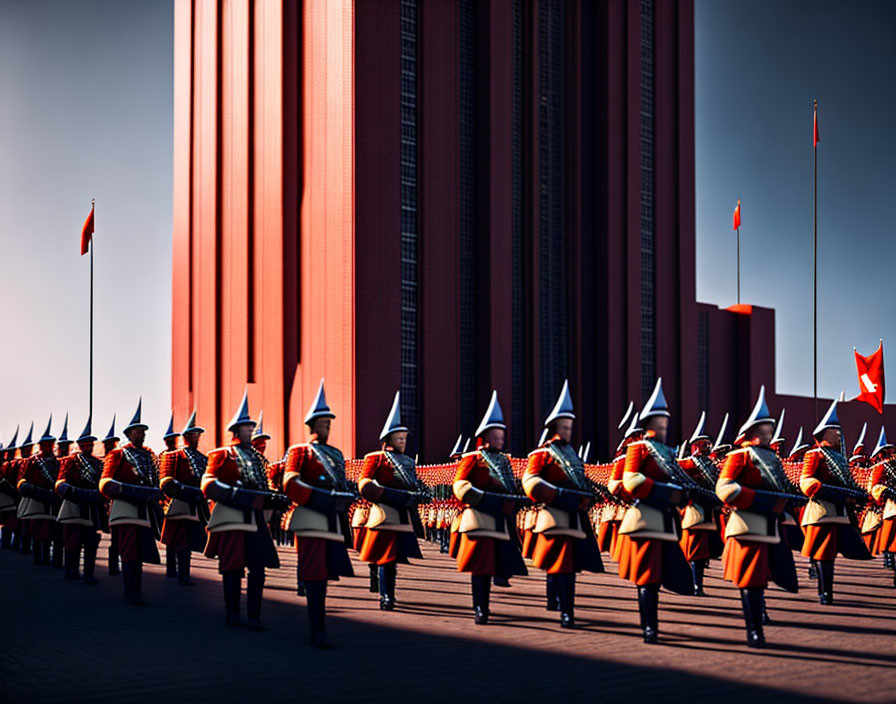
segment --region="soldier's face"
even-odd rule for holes
[[[327,442],[329,436],[331,424],[331,418],[318,418],[313,422],[312,429],[312,433],[316,435],[319,441],[323,443]]]
[[[104,452],[107,453],[111,452],[115,447],[116,441],[114,440],[103,441]]]
[[[707,454],[710,448],[708,441],[704,440],[700,440],[691,444],[691,451],[693,455],[701,456]]]
[[[646,430],[652,430],[657,441],[661,443],[665,444],[668,436],[668,430],[669,418],[665,416],[653,416],[648,419]]]
[[[87,441],[78,443],[79,449],[83,454],[89,455],[93,455],[95,445],[94,441]]]
[[[573,420],[568,418],[562,418],[552,422],[552,431],[561,438],[564,442],[568,443],[571,441],[573,428]]]
[[[387,440],[387,443],[392,446],[397,453],[404,453],[407,447],[407,437],[408,433],[405,431],[399,431],[391,434]]]
[[[59,456],[62,457],[69,455],[70,451],[71,443],[66,442],[64,443],[57,443],[57,451]]]
[[[835,428],[829,428],[824,431],[822,436],[822,440],[827,442],[831,445],[838,448],[841,443],[841,433],[839,429]]]
[[[498,451],[502,450],[505,444],[505,430],[500,428],[493,428],[486,431],[484,438],[485,442],[493,449]]]
[[[771,440],[774,434],[774,425],[771,423],[762,423],[753,430],[752,435],[753,440],[763,447],[768,447]]]
[[[39,448],[41,452],[47,454],[52,453],[54,445],[55,445],[54,441],[43,441],[39,443]]]
[[[20,453],[22,458],[30,457],[32,454],[33,448],[32,444],[27,446],[20,447]]]
[[[176,449],[177,443],[177,435],[172,437],[166,438],[164,440],[166,445],[166,449],[171,450]]]
[[[250,443],[253,430],[253,426],[248,424],[238,425],[234,432],[234,438],[238,440],[242,444]]]
[[[126,435],[131,443],[137,447],[141,447],[145,439],[145,429],[141,427],[137,427],[129,431]]]
[[[199,442],[200,432],[196,431],[191,431],[183,434],[183,438],[186,445],[191,448],[196,449]]]

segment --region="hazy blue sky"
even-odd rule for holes
[[[77,257],[78,234],[92,197],[97,199],[96,269],[97,321],[95,430],[105,433],[114,410],[126,422],[142,392],[154,447],[167,422],[170,389],[170,327],[172,72],[172,0],[0,0],[0,242],[7,265],[0,279],[5,326],[3,363],[0,367],[0,440],[7,441],[17,422],[34,420],[40,433],[51,410],[59,422],[67,409],[73,414],[71,434],[80,432],[87,410],[87,309],[88,259]],[[735,241],[730,217],[738,196],[743,200],[743,301],[777,308],[778,391],[811,394],[812,176],[811,122],[813,97],[820,100],[819,217],[822,342],[820,353],[820,393],[857,393],[851,346],[870,353],[879,338],[896,340],[889,306],[896,288],[891,272],[896,258],[888,207],[893,200],[895,148],[890,133],[894,113],[893,72],[896,67],[896,4],[888,2],[812,2],[696,0],[697,299],[727,306],[735,301]]]

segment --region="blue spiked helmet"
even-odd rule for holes
[[[480,438],[488,429],[498,428],[506,430],[503,414],[497,395],[497,391],[493,390],[489,405],[474,435]]]
[[[248,401],[248,389],[246,388],[239,406],[228,426],[228,430],[235,433],[235,429],[242,425],[247,425],[256,426],[256,421],[252,419],[249,414]]]
[[[730,418],[727,412],[724,417],[718,434],[711,450],[715,452],[727,447],[730,447],[730,444],[727,440],[728,427]]]
[[[886,436],[885,429],[882,425],[880,432],[879,438],[876,446],[871,456],[872,457],[876,456],[885,449],[892,449],[894,446],[888,442]]]
[[[747,420],[740,428],[736,442],[743,440],[748,432],[757,426],[764,423],[774,423],[775,419],[770,414],[766,401],[764,384],[760,388],[757,400]]]
[[[23,448],[32,446],[34,443],[32,439],[33,433],[34,424],[32,420],[30,425],[29,430],[25,439],[20,447]]]
[[[823,433],[826,429],[841,429],[841,427],[837,412],[838,401],[835,399],[831,404],[827,411],[819,423],[813,431],[813,436],[817,437]]]
[[[569,390],[568,380],[565,380],[559,396],[552,410],[545,420],[543,425],[547,426],[555,420],[563,418],[575,419],[572,400]]]
[[[37,442],[55,442],[56,438],[52,435],[51,430],[52,418],[52,414],[50,414],[47,427],[42,437]]]
[[[657,380],[652,393],[645,404],[640,414],[640,420],[643,421],[651,417],[661,416],[670,417],[667,404],[662,387],[662,379],[660,376]]]
[[[710,440],[710,437],[704,432],[706,416],[705,410],[703,411],[693,432],[688,441],[688,445],[692,444],[700,440]]]
[[[61,432],[57,439],[57,443],[61,444],[70,443],[70,441],[67,435],[69,415],[66,411],[63,427]]]
[[[862,429],[855,445],[853,449],[852,456],[857,457],[861,456],[865,454],[865,448],[864,443],[867,430],[867,422],[863,424]],[[881,430],[883,431],[883,426]]]
[[[21,426],[17,425],[16,429],[9,443],[6,448],[8,450],[14,450],[17,448],[16,444],[19,431],[20,427]]]
[[[177,437],[181,434],[174,430],[173,421],[174,423],[174,416],[172,411],[170,416],[169,423],[168,427],[164,436],[163,437],[163,441],[173,437]]]
[[[782,409],[778,420],[775,426],[774,434],[769,444],[773,446],[779,444],[784,442],[786,438],[783,435],[783,425],[786,409]]]
[[[463,434],[460,434],[457,439],[449,455],[449,459],[460,457],[464,450],[464,445]]]
[[[303,423],[309,426],[313,426],[314,421],[320,418],[335,418],[335,414],[331,411],[326,398],[324,384],[324,378],[321,378],[318,390],[316,395],[310,406]]]
[[[626,426],[630,419],[631,415],[634,410],[634,406],[633,401],[630,401],[626,411],[624,415],[618,425],[616,429],[621,429]]]
[[[89,416],[82,432],[77,439],[77,443],[86,442],[96,441],[97,439],[92,433],[92,416]]]
[[[272,437],[264,431],[263,426],[263,410],[259,413],[259,418],[256,425],[252,435],[252,440],[268,440]]]
[[[204,433],[205,429],[202,427],[197,425],[196,421],[197,419],[197,413],[194,409],[181,433],[183,435],[189,432],[195,432]]]
[[[117,435],[115,430],[116,420],[116,416],[117,415],[113,414],[113,418],[108,432],[106,436],[102,441],[104,443],[112,441],[119,441],[120,439]]]
[[[138,401],[138,405],[134,415],[129,424],[123,429],[123,433],[126,435],[131,431],[139,428],[148,429],[148,425],[142,422],[142,397],[140,397]]]
[[[400,410],[400,391],[396,391],[391,409],[384,425],[381,431],[379,439],[382,443],[390,434],[395,432],[408,431],[408,428],[402,424]]]
[[[801,426],[798,430],[797,437],[793,447],[788,457],[792,457],[802,450],[808,449],[808,444],[803,441],[803,430]]]

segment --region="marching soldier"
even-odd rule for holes
[[[625,461],[628,447],[631,443],[639,441],[643,435],[643,429],[640,425],[639,411],[633,411],[630,417],[629,425],[616,450],[616,457],[612,462],[610,478],[608,482],[608,488],[611,494],[622,504],[614,515],[613,540],[610,546],[610,555],[612,560],[619,563],[623,554],[627,556],[629,548],[627,535],[618,532],[628,506],[634,502],[634,498],[625,488],[623,484]]]
[[[109,517],[109,524],[113,539],[116,540],[122,564],[122,573],[125,598],[129,604],[136,606],[143,605],[142,588],[142,567],[144,563],[157,564],[161,562],[155,539],[155,528],[158,524],[158,503],[164,496],[158,488],[158,461],[154,453],[144,445],[145,435],[148,426],[142,422],[142,398],[132,419],[123,432],[128,441],[121,448],[113,449],[104,457],[99,489],[104,496],[112,501]]]
[[[408,428],[401,423],[400,408],[400,392],[396,392],[391,410],[380,434],[381,450],[366,455],[360,475],[359,487],[361,494],[371,505],[360,555],[362,560],[378,567],[378,583],[380,598],[380,610],[394,610],[397,563],[407,563],[411,558],[423,559],[417,540],[422,531],[416,506],[421,498],[414,460],[406,455]]]
[[[703,506],[699,502],[691,500],[682,512],[682,526],[680,545],[692,571],[695,596],[705,596],[703,585],[705,571],[711,557],[721,555],[721,550],[711,550],[711,541],[717,534],[716,509],[711,506]],[[709,457],[711,438],[704,433],[705,419],[705,412],[703,412],[691,437],[683,446],[682,458],[678,464],[697,484],[714,493],[719,472]],[[684,451],[687,447],[691,450],[689,456],[684,457]]]
[[[247,625],[240,615],[240,598],[243,573],[247,568],[247,602],[248,628],[252,631],[266,630],[260,619],[266,568],[276,568],[281,565],[264,516],[264,509],[286,509],[290,501],[283,494],[269,492],[264,458],[251,443],[251,436],[257,422],[249,416],[247,392],[245,392],[240,407],[228,426],[233,438],[227,446],[212,450],[200,485],[206,498],[215,503],[208,525],[209,538],[205,551],[206,557],[217,557],[224,587],[227,626],[238,627]]]
[[[168,429],[163,437],[165,448],[159,455],[160,478],[161,480],[161,468],[164,462],[166,455],[177,451],[177,440],[180,436],[180,433],[176,432],[173,427],[174,417],[173,410],[170,416]],[[176,556],[174,551],[168,548],[168,544],[163,539],[161,542],[166,545],[166,578],[178,578],[178,569]]]
[[[117,533],[111,531],[108,549],[108,574],[111,576],[116,576],[120,574],[120,561],[118,548]],[[117,448],[120,439],[116,434],[115,429],[116,417],[113,413],[113,420],[105,438],[102,440],[104,451],[104,458]],[[106,524],[108,527],[108,514],[111,508],[111,502],[106,502],[106,509],[107,515]]]
[[[51,433],[52,414],[45,432],[38,442],[39,454],[30,457],[20,465],[18,489],[23,498],[19,506],[19,517],[28,521],[34,546],[34,563],[62,568],[63,564],[61,551],[55,551],[51,560],[51,545],[61,548],[61,539],[56,543],[56,531],[62,528],[57,524],[56,517],[60,501],[55,492],[55,486],[59,471],[59,462],[54,453],[55,437]]]
[[[16,486],[19,497],[16,515],[18,524],[21,534],[21,555],[31,555],[32,541],[32,530],[31,521],[21,517],[28,504],[18,487],[23,469],[29,464],[33,449],[33,420],[27,435],[19,449],[19,459],[14,459],[10,468],[11,475],[10,479]],[[38,549],[34,559],[37,563],[42,556]]]
[[[160,488],[169,499],[160,539],[165,546],[167,554],[175,556],[177,582],[182,586],[194,586],[195,582],[191,578],[191,552],[203,552],[206,542],[205,527],[208,521],[208,507],[200,486],[201,480],[206,470],[208,459],[198,448],[199,440],[205,429],[196,424],[196,412],[194,409],[181,434],[185,445],[181,448],[163,453],[160,464]]]
[[[528,574],[515,538],[510,531],[515,529],[515,515],[519,504],[529,502],[519,491],[509,460],[503,452],[506,427],[496,391],[493,391],[490,404],[475,433],[477,449],[463,455],[457,468],[453,483],[453,494],[464,506],[458,529],[460,540],[457,561],[459,571],[471,573],[471,581],[475,624],[488,624],[491,581],[494,577],[506,582],[511,576]]]
[[[289,520],[289,530],[294,533],[298,561],[302,566],[302,578],[306,593],[311,646],[321,649],[332,649],[325,627],[327,580],[338,581],[341,576],[354,576],[347,549],[351,536],[346,512],[356,496],[349,491],[346,483],[344,458],[340,450],[328,443],[332,421],[335,417],[327,403],[322,378],[317,394],[304,420],[310,431],[309,442],[292,446],[288,449],[284,479],[285,493],[296,505],[292,510]]]
[[[837,403],[835,399],[813,433],[817,445],[805,453],[799,487],[810,499],[801,519],[805,537],[802,554],[815,562],[818,578],[819,602],[823,605],[833,604],[834,561],[838,552],[848,559],[871,559],[870,552],[852,523],[851,516],[855,504],[868,496],[855,483],[850,472],[848,462],[840,451],[842,444],[841,428],[837,413]]]
[[[613,558],[615,545],[618,534],[618,527],[622,516],[617,517],[618,504],[607,503],[601,511],[601,519],[597,529],[597,542],[601,552],[606,552]],[[621,467],[624,463],[624,452],[625,440],[623,439],[617,447],[614,458],[611,462],[610,477],[608,484],[611,494],[615,495],[611,486],[615,470],[619,467],[619,476],[621,481]],[[618,431],[622,429],[628,424],[635,406],[631,401],[625,413],[617,427]]]
[[[16,445],[19,428],[18,425],[10,442],[0,455],[3,459],[0,463],[0,520],[2,531],[0,538],[0,548],[5,549],[19,550],[21,541],[16,513],[19,497],[18,491],[16,487],[17,477],[15,466]]]
[[[96,585],[95,568],[97,551],[100,540],[100,531],[107,527],[107,516],[102,495],[98,489],[103,467],[102,462],[93,455],[96,438],[92,433],[92,418],[89,417],[84,429],[77,439],[79,451],[62,459],[55,490],[63,500],[58,515],[58,521],[62,527],[64,545],[65,579],[80,580],[79,566],[83,549],[84,570],[83,574],[84,584]]]
[[[788,480],[778,454],[769,446],[774,430],[774,421],[766,405],[763,386],[751,415],[741,428],[738,439],[743,443],[743,447],[728,454],[716,488],[719,498],[733,510],[726,526],[725,578],[733,582],[740,590],[749,647],[759,648],[765,645],[763,626],[764,594],[770,574],[779,586],[795,594],[798,589],[796,573],[791,550],[780,534],[781,518],[791,498],[797,495],[797,488]]]
[[[700,494],[699,488],[676,463],[674,451],[666,442],[670,415],[662,389],[660,378],[640,415],[644,438],[628,445],[622,485],[638,502],[627,510],[619,530],[620,534],[627,535],[625,548],[620,554],[619,575],[637,585],[641,624],[644,643],[656,643],[658,638],[658,595],[661,584],[671,591],[684,595],[693,595],[694,589],[692,573],[678,543],[678,507],[683,501],[682,489],[687,488],[696,496]]]
[[[884,428],[882,426],[877,446],[872,456],[873,466],[867,483],[868,491],[878,506],[874,507],[879,523],[876,545],[877,552],[883,552],[885,567],[894,570],[894,587],[896,587],[896,566],[892,555],[896,550],[896,467],[893,463],[893,459],[896,454],[896,448],[887,442]]]
[[[593,490],[584,472],[584,465],[570,444],[575,416],[566,380],[560,395],[544,424],[549,436],[540,447],[530,454],[522,485],[527,496],[535,502],[544,504],[539,510],[534,531],[536,541],[533,553],[533,565],[545,571],[550,604],[551,582],[555,588],[560,613],[560,626],[566,628],[575,628],[574,608],[576,572],[585,571],[599,573],[604,571],[595,536],[586,512],[594,500]]]

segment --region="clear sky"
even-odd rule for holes
[[[0,241],[6,265],[0,283],[6,325],[0,377],[0,441],[7,442],[17,422],[35,420],[39,434],[52,410],[56,433],[66,409],[73,415],[69,434],[79,433],[87,412],[87,327],[88,257],[78,257],[78,234],[93,197],[97,199],[95,432],[105,433],[114,410],[126,422],[142,393],[151,446],[160,447],[170,404],[172,65],[172,0],[0,0]],[[699,300],[728,306],[735,301],[735,241],[730,218],[738,196],[742,201],[742,300],[777,310],[777,389],[786,393],[811,394],[812,194],[811,99],[820,100],[819,207],[821,337],[819,375],[821,395],[857,394],[852,346],[870,354],[880,337],[896,342],[896,323],[889,311],[896,289],[892,272],[896,256],[888,207],[893,200],[896,148],[889,133],[894,113],[893,72],[896,67],[896,3],[776,0],[696,0],[697,292]]]

